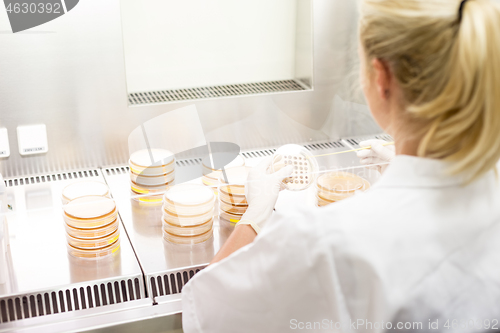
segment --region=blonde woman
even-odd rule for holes
[[[279,182],[287,174],[266,174],[266,163],[253,170],[247,185],[249,209],[211,265],[192,279],[183,290],[183,323],[185,332],[285,332],[297,330],[381,332],[386,330],[468,332],[500,330],[500,189],[495,167],[500,157],[500,5],[493,0],[362,0],[359,29],[363,88],[374,118],[395,139],[396,155],[376,185],[365,194],[321,209],[311,210],[298,209],[269,219],[278,194]],[[376,161],[380,154],[373,149],[371,158]]]

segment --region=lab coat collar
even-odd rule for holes
[[[450,164],[441,160],[431,159],[405,155],[397,155],[375,186],[378,187],[409,187],[432,188],[460,186],[464,184],[466,179],[464,175],[458,175],[452,176],[447,173]]]

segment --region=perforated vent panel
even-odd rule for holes
[[[67,289],[62,289],[40,293],[23,295],[0,298],[0,322],[3,323],[28,318],[78,310],[83,309],[98,307],[141,299],[145,297],[142,290],[141,285],[142,281],[138,278],[133,279],[119,280],[103,283]]]
[[[281,81],[262,82],[243,84],[238,84],[219,86],[206,87],[171,90],[152,91],[148,92],[130,93],[128,97],[130,105],[138,105],[170,102],[190,100],[236,96],[293,91],[300,91],[307,90],[295,80],[283,80]]]
[[[49,182],[65,180],[70,179],[75,179],[95,177],[99,176],[98,169],[92,170],[85,170],[79,171],[58,173],[45,175],[16,178],[5,179],[5,183],[7,187],[19,186],[33,184]]]
[[[188,270],[157,275],[155,276],[151,276],[149,280],[151,291],[153,297],[169,295],[174,294],[181,293],[183,287],[195,274],[199,272],[202,268],[196,268]]]

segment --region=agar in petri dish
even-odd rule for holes
[[[211,230],[213,225],[213,218],[212,218],[204,223],[199,225],[189,226],[182,226],[171,224],[164,220],[163,221],[163,230],[171,234],[179,236],[194,236],[198,235],[203,234]]]
[[[212,237],[213,233],[213,229],[211,228],[210,230],[205,233],[195,236],[179,236],[171,234],[163,230],[163,236],[164,240],[168,241],[168,242],[176,244],[189,245],[198,244],[204,242],[208,240]]]
[[[156,176],[148,176],[138,175],[132,172],[130,174],[130,178],[132,182],[140,186],[160,186],[168,184],[172,182],[175,178],[175,171],[173,171],[169,173],[164,175]]]
[[[226,170],[230,168],[239,167],[245,166],[245,160],[243,156],[242,155],[238,155],[235,159],[223,167],[226,169]],[[206,162],[210,162],[210,159],[206,158],[204,158],[202,162],[203,168],[203,174],[209,174],[215,171],[215,172],[219,172],[222,170],[220,169],[213,169],[209,164],[208,166]]]
[[[354,195],[358,191],[365,191],[369,189],[370,185],[368,181],[354,174],[345,172],[330,172],[320,176],[317,181],[318,196],[329,201],[339,201]]]
[[[169,188],[164,195],[164,200],[167,206],[174,207],[174,205],[176,210],[172,209],[173,212],[177,212],[183,209],[187,209],[195,207],[200,207],[204,206],[208,204],[212,206],[215,201],[215,196],[212,190],[200,184],[180,184]]]
[[[222,171],[220,174],[219,179],[221,184],[228,184],[232,187],[237,187],[244,188],[248,175],[252,168],[243,166],[244,167],[235,167],[225,170],[225,174],[227,178],[227,182]]]
[[[62,200],[63,204],[67,204],[69,201],[85,196],[97,196],[110,197],[109,187],[104,183],[96,181],[80,181],[68,185],[63,189],[62,194]]]
[[[167,150],[159,149],[146,149],[135,152],[130,156],[129,163],[130,172],[144,176],[160,176],[172,172],[175,167],[175,158],[173,153]]]
[[[214,208],[212,207],[209,211],[196,215],[178,215],[164,209],[162,215],[164,220],[171,224],[181,226],[193,226],[200,225],[205,223],[213,217],[214,213]]]
[[[276,172],[287,166],[293,166],[294,170],[292,176],[283,180],[283,187],[292,191],[301,191],[310,187],[315,181],[319,169],[317,161],[311,153],[305,148],[299,145],[289,144],[291,145],[284,145],[277,150],[273,156],[271,167],[271,172]]]
[[[76,248],[67,243],[68,253],[73,256],[78,258],[87,259],[98,259],[112,254],[119,250],[120,246],[120,239],[118,238],[114,243],[102,248],[94,249],[82,249]]]
[[[66,239],[67,237],[68,244],[75,248],[82,249],[96,249],[105,247],[116,242],[120,234],[119,229],[117,229],[111,234],[100,238],[92,239],[82,239],[73,237],[66,233]]]
[[[232,223],[236,223],[240,221],[243,215],[244,214],[235,214],[226,212],[222,210],[220,210],[219,215],[222,218]]]
[[[244,214],[246,211],[248,207],[248,205],[236,205],[225,203],[223,200],[219,201],[219,205],[220,209],[228,213],[237,214]]]
[[[248,205],[244,192],[240,194],[233,193],[232,189],[226,186],[220,188],[220,192],[219,196],[221,200],[227,203],[234,204],[242,205],[244,204]],[[240,192],[242,191],[237,191]]]
[[[63,207],[65,214],[72,218],[83,219],[88,219],[99,218],[111,213],[116,209],[116,205],[113,199],[99,196],[86,196],[84,197],[76,198]]]
[[[67,233],[71,236],[76,238],[85,239],[93,239],[103,237],[111,234],[118,229],[119,222],[117,218],[112,222],[104,226],[96,228],[87,229],[75,228],[70,226],[65,223],[65,228]]]
[[[136,193],[139,194],[151,194],[153,195],[158,194],[162,194],[167,190],[170,185],[171,184],[165,184],[157,186],[140,185],[131,181],[131,190]]]

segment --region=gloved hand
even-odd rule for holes
[[[357,155],[362,165],[366,165],[377,170],[382,174],[389,164],[395,156],[395,149],[394,145],[388,145],[384,146],[387,142],[383,140],[376,140],[374,139],[361,142],[360,145],[362,147],[371,147],[371,149],[362,150],[357,152]],[[385,165],[376,165],[382,163]]]
[[[290,176],[293,172],[293,166],[288,166],[272,174],[267,171],[272,162],[272,156],[264,160],[250,171],[245,186],[245,195],[249,206],[245,214],[243,215],[241,220],[237,225],[246,224],[250,224],[258,234],[272,213],[280,192],[282,180]]]

